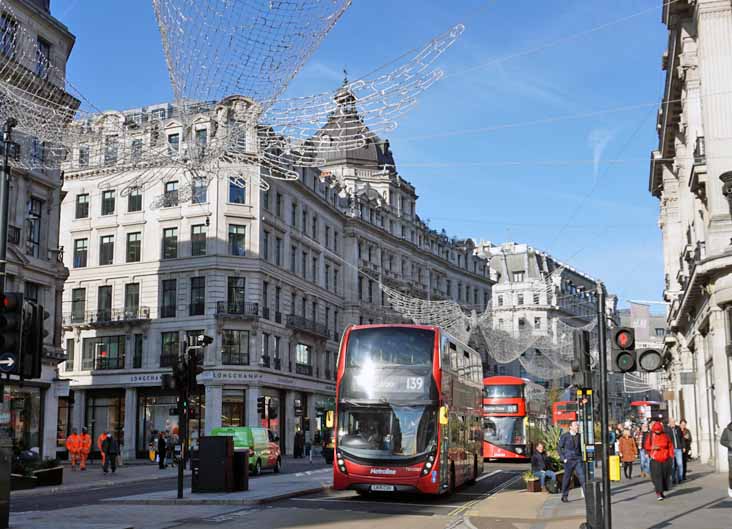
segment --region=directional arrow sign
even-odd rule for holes
[[[5,372],[14,372],[17,361],[15,355],[11,353],[6,353],[0,356],[0,371]]]

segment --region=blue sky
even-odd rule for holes
[[[294,96],[333,90],[340,84],[345,66],[352,80],[420,45],[459,22],[467,27],[459,41],[437,62],[446,74],[388,136],[401,174],[415,185],[419,194],[418,213],[435,228],[480,240],[527,242],[602,280],[624,301],[630,299],[660,300],[663,286],[662,246],[657,225],[658,201],[647,193],[649,154],[656,145],[655,116],[662,93],[661,57],[666,45],[666,31],[660,20],[661,0],[554,0],[546,3],[533,0],[356,0],[289,88],[287,95]],[[68,67],[68,78],[98,109],[127,108],[170,100],[171,91],[150,0],[101,1],[81,0],[52,0],[52,11],[78,38]],[[597,112],[636,106],[628,111]],[[572,119],[549,119],[595,113]]]

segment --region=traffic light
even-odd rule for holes
[[[18,374],[23,378],[28,379],[40,378],[42,367],[43,345],[44,340],[48,333],[44,328],[44,321],[49,317],[49,313],[44,310],[43,306],[33,302],[26,301],[23,306],[23,336],[21,342],[20,361],[20,366]]]
[[[260,416],[262,418],[267,418],[267,399],[265,396],[261,396],[257,398],[257,412]]]
[[[195,350],[190,350],[186,364],[188,373],[187,376],[187,380],[188,388],[190,393],[195,393],[198,385],[197,376],[203,372],[203,368],[202,364],[203,356],[202,352],[194,349]]]
[[[612,339],[613,371],[623,373],[637,371],[637,354],[635,348],[635,336],[634,329],[627,327],[621,327],[613,330]]]
[[[20,354],[22,345],[23,333],[23,295],[18,293],[8,293],[0,296],[0,372],[11,374],[18,374],[20,371]]]
[[[167,390],[175,390],[177,386],[176,385],[176,378],[171,374],[161,374],[161,388]]]
[[[661,370],[665,367],[667,358],[665,356],[662,350],[650,348],[638,350],[637,357],[637,362],[639,370],[645,372],[653,372]]]
[[[589,331],[574,332],[574,357],[571,363],[571,367],[573,372],[573,384],[582,388],[591,388],[593,383],[592,378],[592,361],[590,351],[590,335]]]

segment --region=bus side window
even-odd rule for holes
[[[456,345],[450,341],[449,346],[450,366],[452,370],[457,371],[459,367],[458,362],[458,353]]]

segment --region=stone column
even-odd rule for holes
[[[72,389],[74,396],[74,402],[71,417],[71,427],[81,431],[81,427],[88,426],[85,422],[86,392],[86,390],[76,390]]]
[[[49,387],[42,391],[43,397],[43,433],[42,444],[43,450],[41,455],[42,459],[54,459],[56,456],[56,451],[58,416],[58,399],[56,393],[56,385],[52,382]]]
[[[286,433],[285,442],[285,451],[286,455],[293,455],[294,451],[294,439],[296,419],[294,412],[294,406],[295,394],[291,391],[285,391],[285,415],[283,419],[285,422]]]
[[[246,426],[261,426],[261,418],[257,411],[257,400],[261,393],[261,388],[258,386],[249,386],[246,391],[246,408],[245,412],[246,416]]]
[[[126,388],[125,397],[124,437],[123,441],[122,454],[123,460],[134,460],[136,455],[137,421],[137,388],[130,387]],[[141,449],[146,448],[143,445]]]
[[[205,435],[209,435],[213,428],[221,427],[222,399],[223,390],[222,386],[214,385],[205,385]]]
[[[722,472],[727,472],[728,468],[727,448],[718,443],[722,433],[731,420],[730,383],[728,368],[728,359],[726,353],[726,341],[724,311],[717,308],[712,310],[710,317],[711,351],[712,360],[714,367],[715,406],[717,414],[717,422],[712,433],[714,437],[714,446],[717,451],[716,458],[716,470]]]
[[[710,433],[711,423],[711,410],[709,405],[708,390],[705,365],[707,356],[707,339],[700,336],[696,338],[697,346],[695,355],[696,363],[696,381],[697,401],[699,405],[699,413],[697,429],[697,436],[699,447],[699,456],[702,463],[709,463],[711,459],[710,442],[710,437],[714,433]]]

